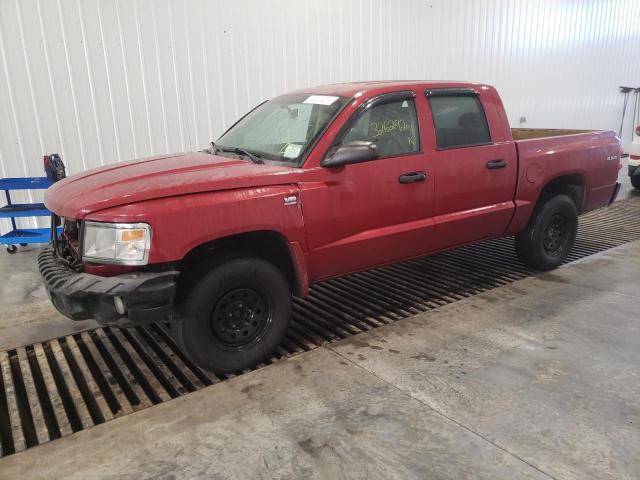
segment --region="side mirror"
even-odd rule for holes
[[[375,143],[367,141],[353,141],[339,146],[335,152],[321,161],[321,166],[326,167],[334,167],[343,166],[349,164],[360,163],[376,159],[378,158],[378,150]]]

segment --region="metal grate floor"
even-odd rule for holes
[[[224,380],[193,365],[177,347],[163,324],[130,329],[100,328],[0,352],[0,458],[177,397]],[[314,286],[308,299],[294,301],[292,326],[287,336],[268,364],[328,343],[522,279],[534,273],[522,265],[516,257],[511,237],[484,242],[452,251],[400,263],[324,282]],[[581,216],[578,238],[568,260],[572,261],[640,238],[640,199],[634,198],[617,202],[612,207]]]

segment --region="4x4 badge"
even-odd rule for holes
[[[295,205],[297,202],[297,198],[294,194],[293,196],[290,196],[284,197],[284,204],[285,206],[290,205]]]

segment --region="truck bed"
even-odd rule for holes
[[[518,156],[519,171],[515,198],[519,204],[508,233],[516,233],[525,227],[542,187],[551,180],[563,177],[568,178],[577,185],[580,194],[579,213],[584,213],[608,204],[614,191],[620,166],[619,157],[620,153],[618,140],[613,131],[544,129],[512,129]]]
[[[552,137],[585,133],[591,132],[596,130],[561,129],[545,129],[523,128],[513,128],[511,129],[513,140],[525,140],[539,138]]]

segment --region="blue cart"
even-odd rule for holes
[[[15,190],[46,189],[54,183],[46,177],[27,177],[25,178],[8,178],[0,179],[0,190],[4,190],[7,203],[5,206],[0,208],[0,218],[11,218],[12,230],[0,236],[0,244],[6,244],[8,253],[14,253],[18,250],[16,244],[25,245],[35,243],[48,243],[51,235],[50,228],[24,229],[18,229],[16,225],[15,218],[21,217],[44,216],[50,216],[50,212],[48,211],[43,203],[21,204],[12,204],[10,191]]]

